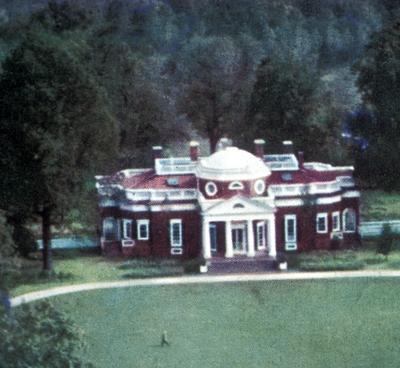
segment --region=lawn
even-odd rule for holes
[[[394,279],[342,279],[326,281],[293,281],[174,286],[143,287],[102,290],[66,295],[52,299],[56,306],[68,313],[75,322],[85,330],[88,347],[86,355],[97,367],[139,368],[198,367],[268,367],[293,368],[348,367],[355,368],[398,367],[400,359],[400,320],[398,316],[400,305],[400,283]],[[171,346],[160,348],[160,338],[163,330],[167,330]]]
[[[129,260],[121,258],[109,259],[103,256],[94,250],[57,250],[53,255],[55,275],[49,278],[41,276],[41,253],[35,255],[34,259],[27,260],[23,260],[22,272],[22,276],[17,282],[17,286],[13,287],[10,294],[14,296],[30,292],[64,285],[94,282],[123,280],[133,278],[167,276],[183,274],[184,270],[184,265],[179,264],[176,260],[147,260],[133,259]]]
[[[361,216],[363,221],[374,221],[393,220],[400,219],[400,193],[390,193],[382,191],[376,190],[363,190],[361,193]]]

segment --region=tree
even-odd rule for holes
[[[16,251],[15,250],[15,245],[12,237],[13,229],[8,223],[4,212],[0,210],[0,297],[3,292],[9,289],[11,284],[15,278],[19,275],[20,269],[20,265],[18,261],[14,256]],[[1,309],[1,303],[0,306]]]
[[[86,192],[86,184],[100,168],[107,171],[107,162],[115,153],[118,136],[118,131],[113,118],[109,111],[107,98],[95,79],[85,67],[89,46],[76,34],[72,42],[67,37],[37,30],[29,33],[3,64],[3,72],[0,77],[0,166],[3,173],[0,180],[1,204],[16,212],[38,214],[42,221],[43,253],[43,270],[52,271],[51,252],[51,236],[50,229],[52,222],[61,217],[79,201],[79,197]]]
[[[368,166],[368,172],[364,172],[364,176],[387,189],[393,189],[399,186],[400,182],[398,175],[400,168],[398,153],[400,149],[400,111],[398,107],[400,103],[400,87],[398,81],[400,77],[400,21],[375,34],[366,48],[363,55],[354,69],[358,74],[357,84],[362,95],[364,107],[372,111],[372,119],[354,119],[351,127],[354,135],[362,137],[367,141],[368,145],[358,156],[358,167]]]
[[[41,302],[39,303],[22,305],[7,312],[0,306],[0,367],[12,367],[19,368],[28,367],[37,368],[41,367],[45,368],[82,367],[93,367],[90,363],[83,361],[78,354],[84,348],[83,337],[83,332],[69,319],[64,314],[57,310],[48,302]]]
[[[223,135],[237,127],[242,122],[248,95],[250,91],[253,64],[242,49],[238,47],[230,37],[194,37],[183,51],[180,67],[184,75],[184,94],[182,100],[182,110],[193,124],[194,128],[207,137],[210,143],[210,151],[214,152],[218,141]]]
[[[318,134],[318,126],[308,125],[308,120],[313,110],[313,98],[316,86],[316,77],[302,65],[276,59],[264,58],[257,69],[257,75],[248,109],[246,129],[243,136],[247,142],[255,137],[260,137],[268,139],[268,150],[280,152],[282,140],[293,139],[297,145],[303,149],[309,158],[314,148],[313,140]]]

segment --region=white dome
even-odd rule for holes
[[[270,171],[261,159],[246,151],[239,149],[236,147],[228,147],[215,153],[206,158],[202,158],[199,163],[197,170],[197,174],[199,178],[211,180],[229,181],[234,180],[252,180],[270,175]]]

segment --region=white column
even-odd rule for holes
[[[252,220],[248,220],[247,223],[247,229],[248,247],[247,256],[250,257],[254,257],[255,255],[255,249],[254,236],[253,225]]]
[[[233,253],[232,234],[231,223],[229,220],[225,222],[225,245],[226,249],[225,256],[226,258],[230,258],[233,257]]]
[[[209,221],[207,220],[203,217],[202,226],[202,245],[203,255],[205,259],[207,259],[211,258],[211,251],[210,238]]]
[[[275,220],[275,216],[272,216],[268,221],[268,242],[269,250],[268,255],[272,257],[276,257],[277,254],[276,249],[276,233]]]

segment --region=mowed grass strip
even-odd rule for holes
[[[379,367],[398,367],[400,359],[400,329],[399,308],[400,282],[395,279],[372,279],[260,282],[229,284],[141,287],[93,291],[62,296],[52,299],[57,306],[68,313],[86,332],[86,340],[88,344],[87,356],[98,367],[141,368],[196,367],[305,367],[350,367],[354,368]],[[166,329],[171,347],[160,347],[161,334]]]

